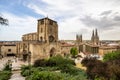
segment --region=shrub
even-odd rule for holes
[[[106,54],[103,56],[103,60],[106,62],[107,61],[113,60],[120,59],[120,51],[114,51],[116,52],[111,52]]]
[[[11,71],[12,68],[11,65],[7,64],[5,64],[5,66],[3,70],[6,71]]]
[[[12,75],[11,70],[11,65],[10,65],[7,63],[6,63],[4,68],[3,71],[0,71],[0,80],[6,80],[10,79],[11,73]]]
[[[47,61],[44,59],[39,59],[34,62],[34,67],[41,67],[39,66],[43,67],[46,66]]]
[[[31,75],[30,70],[25,70],[21,72],[22,76],[24,76],[25,77],[30,75],[30,73]]]
[[[107,74],[111,73],[109,71],[108,65],[105,63],[101,61],[96,59],[97,58],[85,58],[82,60],[82,64],[87,67],[87,70],[86,70],[88,78],[92,79],[93,80],[98,77],[98,78],[102,77],[101,78],[107,79],[111,76]]]
[[[33,74],[33,75],[27,77],[26,80],[86,80],[86,78],[84,77],[78,76],[74,76],[64,73],[56,72],[44,71],[38,72],[38,71],[34,73]]]
[[[28,65],[30,66],[25,66],[25,65],[21,67],[21,75],[25,77],[26,76],[32,75],[31,74],[31,70],[32,66]]]
[[[120,78],[120,51],[114,51],[116,52],[112,52],[104,55],[103,59],[106,64],[107,62],[108,67],[110,71],[109,76],[110,74],[110,79],[115,80],[119,80]]]
[[[110,71],[110,75],[109,73],[111,79],[114,80],[119,80],[120,78],[120,59],[115,59],[117,60],[111,60],[113,61],[109,60],[111,61],[107,61],[108,67]]]
[[[86,76],[84,71],[79,69],[73,66],[75,65],[74,61],[66,58],[64,58],[60,55],[56,55],[56,56],[51,57],[47,60],[40,59],[35,61],[34,66],[30,68],[31,67],[27,66],[22,67],[22,72],[20,73],[24,76],[26,76],[26,80],[86,80]]]
[[[76,75],[80,75],[85,77],[86,76],[85,71],[82,70],[77,68],[72,65],[66,65],[68,64],[65,65],[60,67],[62,73],[67,73],[74,76]]]
[[[8,80],[10,77],[12,73],[10,72],[12,71],[0,71],[0,80]]]
[[[47,62],[47,66],[52,66],[50,67],[54,66],[58,66],[59,68],[59,66],[68,64],[75,65],[74,61],[66,58],[64,58],[60,55],[58,55],[51,57]]]
[[[54,71],[59,70],[59,67],[38,67],[37,69],[40,71]]]
[[[60,67],[59,66],[68,64],[75,65],[74,61],[67,58],[65,58],[60,55],[56,55],[56,56],[51,57],[47,60],[43,59],[39,59],[34,62],[34,67],[46,67],[50,66],[51,67],[56,66]]]

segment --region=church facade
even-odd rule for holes
[[[47,58],[57,54],[60,54],[61,52],[60,43],[58,41],[58,25],[56,21],[52,20],[47,17],[46,18],[40,19],[38,20],[37,27],[37,32],[33,33],[26,34],[22,36],[22,40],[21,42],[17,44],[17,53],[19,57],[26,56],[27,59],[27,54],[28,56],[30,52],[31,57],[31,61],[33,61],[40,58]]]
[[[96,28],[95,31],[93,30],[91,38],[91,41],[84,42],[82,39],[82,35],[76,35],[76,45],[78,48],[79,52],[83,52],[87,54],[99,54],[99,50],[100,44],[98,33]]]

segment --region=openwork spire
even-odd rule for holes
[[[96,28],[95,31],[95,36],[98,37],[98,33]]]
[[[94,31],[93,29],[92,36],[93,38],[94,36]]]

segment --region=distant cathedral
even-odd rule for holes
[[[77,33],[76,37],[76,44],[78,48],[79,52],[83,52],[89,54],[98,54],[99,52],[99,45],[100,43],[98,33],[96,28],[95,31],[93,30],[91,38],[91,39],[90,43],[89,41],[85,42],[82,40],[82,35],[78,35]]]
[[[91,39],[91,41],[94,45],[98,45],[99,43],[99,38],[98,34],[97,29],[95,29],[95,34],[93,29],[93,31]]]

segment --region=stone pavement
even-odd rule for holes
[[[25,77],[21,76],[20,71],[12,71],[12,75],[10,79],[8,80],[25,80]]]
[[[14,58],[12,61],[12,75],[10,79],[8,80],[25,80],[25,77],[21,76],[20,71],[22,70],[20,70],[22,65],[28,65],[28,62],[24,62]]]
[[[28,65],[28,62],[24,62],[22,61],[17,59],[13,59],[12,62],[12,70],[15,71],[16,70],[20,70],[22,65]]]
[[[20,71],[21,66],[24,65],[28,65],[28,62],[24,62],[15,58],[16,57],[5,57],[1,59],[0,60],[0,70],[2,70],[7,62],[9,61],[7,60],[11,60],[12,62],[12,75],[10,79],[8,80],[25,80],[25,77],[21,76]]]
[[[5,57],[1,59],[0,60],[0,72],[5,66],[5,65],[8,61],[9,60],[13,59],[11,58],[13,57]]]

